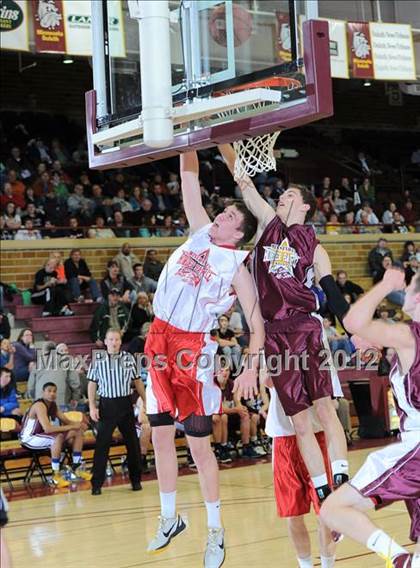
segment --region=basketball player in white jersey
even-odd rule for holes
[[[407,289],[403,309],[412,319],[411,323],[390,324],[384,321],[373,319],[376,308],[380,302],[392,292],[404,289],[404,273],[396,269],[388,269],[385,273],[383,280],[357,301],[351,308],[344,320],[347,329],[373,344],[379,341],[385,346],[394,348],[396,352],[390,374],[390,380],[400,421],[401,441],[387,446],[370,454],[364,464],[352,480],[327,498],[321,509],[321,517],[330,528],[346,535],[363,544],[387,561],[386,568],[420,568],[420,338],[420,274],[415,275]],[[398,500],[405,501],[411,520],[411,539],[417,543],[414,556],[399,545],[388,535],[376,527],[365,513],[369,509],[382,507]]]
[[[202,205],[198,173],[198,159],[195,151],[181,156],[181,172],[183,201],[190,228],[190,238],[171,255],[159,279],[153,305],[155,318],[148,335],[145,350],[151,364],[148,377],[147,396],[147,412],[152,429],[152,435],[160,493],[161,507],[160,523],[155,537],[149,544],[148,551],[154,552],[165,548],[175,536],[185,529],[184,521],[176,512],[177,455],[174,440],[174,419],[183,423],[191,452],[197,468],[208,517],[208,538],[204,564],[208,568],[217,568],[224,562],[224,530],[221,523],[217,461],[211,448],[212,414],[221,412],[221,392],[214,380],[214,359],[218,344],[209,333],[217,324],[217,319],[229,309],[238,296],[250,329],[250,353],[246,367],[240,376],[240,395],[251,397],[258,370],[258,355],[264,344],[264,325],[258,305],[253,279],[243,264],[249,253],[236,249],[253,238],[257,225],[256,220],[241,203],[229,206],[211,222]]]

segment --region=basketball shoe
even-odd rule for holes
[[[186,528],[186,524],[180,515],[178,513],[177,517],[171,518],[166,518],[162,516],[159,517],[159,523],[157,531],[153,540],[148,545],[147,551],[152,553],[157,552],[168,546],[173,538],[182,532]]]
[[[59,488],[64,488],[69,486],[70,484],[70,482],[65,479],[59,472],[58,472],[54,474],[52,478],[52,482]]]
[[[219,568],[224,563],[225,557],[224,534],[224,528],[208,528],[208,537],[206,549],[204,559],[204,568]]]

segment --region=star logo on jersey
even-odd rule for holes
[[[294,276],[294,269],[300,257],[297,253],[294,248],[290,246],[287,236],[280,244],[272,244],[269,246],[264,246],[264,251],[265,251],[263,260],[270,263],[269,268],[269,273],[275,275],[278,279],[285,278],[290,278]]]
[[[210,248],[201,252],[197,253],[193,251],[183,251],[181,257],[178,262],[181,266],[181,267],[176,274],[180,276],[182,280],[196,287],[203,278],[208,282],[215,273],[208,263],[208,257],[210,252]]]

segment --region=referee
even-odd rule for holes
[[[107,459],[114,429],[118,427],[123,437],[127,450],[127,460],[131,484],[134,491],[141,490],[141,458],[138,439],[136,434],[135,419],[131,396],[131,386],[133,381],[139,395],[145,401],[145,392],[143,382],[137,377],[135,358],[130,354],[120,350],[122,341],[120,330],[110,328],[107,332],[104,341],[107,351],[102,351],[91,364],[88,371],[88,393],[90,416],[93,421],[97,422],[97,433],[93,467],[92,488],[92,495],[100,495],[102,486],[105,479]],[[96,394],[97,390],[99,395],[99,408],[96,407]]]

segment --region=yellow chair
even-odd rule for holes
[[[0,429],[1,433],[13,432],[14,431],[18,429],[19,429],[18,424],[13,418],[2,417],[1,419],[0,417]]]

